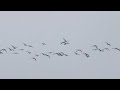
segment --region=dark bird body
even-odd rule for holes
[[[101,52],[105,52],[103,50],[99,49],[97,49]]]
[[[25,49],[18,49],[22,51]]]
[[[35,54],[36,57],[40,56],[36,54]]]
[[[79,53],[75,52],[74,51],[75,55],[81,55]]]
[[[96,45],[91,46],[94,47],[97,49],[98,49],[98,46]]]
[[[8,48],[10,51],[14,51],[14,49]]]
[[[80,51],[82,54],[83,51],[79,49],[77,50],[76,51],[76,52]]]
[[[2,54],[4,53],[0,51],[0,54]]]
[[[112,45],[107,42],[104,42],[109,46],[110,46]]]
[[[33,58],[36,62],[37,60],[37,59],[33,57],[32,60]]]
[[[90,57],[89,54],[85,53],[83,54],[87,57]]]
[[[46,43],[42,43],[42,45],[46,45]]]
[[[63,38],[64,42],[62,42],[60,43],[66,45],[69,44],[67,40]]]
[[[27,44],[23,43],[24,46],[27,46]]]
[[[16,47],[12,45],[10,45],[14,48],[12,49],[17,49],[17,47]]]
[[[50,58],[50,55],[43,53],[41,53],[41,54]]]
[[[33,46],[29,45],[28,46],[28,47],[33,48]]]
[[[111,48],[119,51],[120,51],[120,49],[118,48]]]
[[[5,51],[7,54],[7,50],[5,49],[1,49],[0,51]]]

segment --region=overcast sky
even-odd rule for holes
[[[73,79],[78,78],[76,79],[87,78],[120,78],[120,51],[112,48],[120,48],[120,12],[110,11],[112,12],[106,11],[69,11],[6,11],[2,12],[1,10],[0,15],[0,49],[4,48],[8,51],[3,53],[5,54],[0,54],[0,78],[25,79],[47,79],[66,79],[68,78]],[[50,59],[47,57],[39,53],[44,53],[48,54],[48,52],[64,52],[69,56],[64,56],[50,55]],[[94,51],[92,45],[98,45],[99,49],[108,48],[110,49],[103,52],[98,51]],[[80,53],[81,54],[76,56],[74,52],[78,49],[81,49],[85,53],[89,54],[90,57],[86,57],[84,54]],[[12,54],[7,47],[12,48],[11,45],[18,47],[15,52],[20,54]],[[61,44],[64,37],[70,44],[65,45]],[[23,42],[34,47],[35,48],[30,48],[26,47],[22,44]],[[27,51],[31,51],[33,54],[28,54],[24,51],[20,51],[21,48],[23,48]],[[36,57],[37,61],[32,59],[35,54],[39,54],[39,57]],[[112,46],[109,46],[104,42],[108,42]],[[42,45],[41,43],[46,43],[46,45]]]

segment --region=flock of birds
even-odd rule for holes
[[[33,53],[31,51],[27,51],[23,48],[20,48],[13,45],[11,45],[11,47],[0,49],[0,54],[9,53],[7,52],[12,52],[12,54],[18,54],[20,53],[15,51],[17,50],[23,51],[30,55]],[[49,58],[50,60],[51,56],[51,55],[64,56],[69,56],[69,55],[63,52],[47,52],[49,53],[45,53],[33,54],[35,55],[31,58],[36,61],[37,61],[37,57],[41,56],[40,55],[40,54]],[[107,42],[104,43],[108,46],[110,46],[102,49],[100,48],[96,45],[91,46],[94,48],[92,50],[96,51],[103,52],[107,50],[108,51],[110,51],[110,49],[109,47],[111,47],[111,44]],[[90,57],[90,55],[82,50],[80,49],[76,50],[74,53],[75,55],[79,55],[83,54],[84,55],[88,58]],[[63,40],[60,44],[62,45],[66,45],[70,44],[64,37]],[[24,47],[33,48],[34,48],[34,46],[26,44],[27,43],[22,43]],[[110,48],[112,49],[116,50],[120,52],[120,49],[118,48]],[[42,45],[48,45],[46,43],[42,43]]]

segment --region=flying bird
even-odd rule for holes
[[[42,45],[46,45],[46,43],[42,43]]]
[[[33,58],[36,62],[37,60],[37,59],[33,57],[32,60]]]
[[[61,44],[67,45],[65,44],[70,44],[67,40],[63,38],[64,42],[61,42]]]
[[[104,42],[109,46],[110,46],[112,45],[107,42]]]
[[[10,51],[14,51],[14,49],[8,48]]]
[[[24,46],[27,46],[27,44],[23,43]]]
[[[94,47],[97,49],[98,49],[98,46],[96,45],[91,46]]]
[[[75,55],[81,55],[79,53],[75,52],[74,51]]]
[[[40,53],[43,55],[49,57],[50,60],[50,55],[44,53]]]
[[[5,51],[7,54],[7,50],[5,49],[1,49],[0,51]]]
[[[120,51],[120,49],[118,48],[111,48],[119,51]]]
[[[2,54],[4,53],[0,51],[0,54]]]
[[[17,49],[17,47],[16,47],[12,45],[10,45],[14,48],[12,49]]]
[[[99,49],[97,49],[101,52],[105,52],[103,50]]]
[[[62,52],[59,52],[63,55],[68,56],[68,55]]]
[[[36,57],[40,56],[36,54],[35,54]]]
[[[54,54],[54,52],[47,52],[50,54]]]
[[[18,49],[22,51],[25,49]]]
[[[56,54],[59,56],[64,56],[60,53],[53,53]]]
[[[87,57],[90,57],[90,55],[86,53],[83,54]]]
[[[29,54],[31,54],[31,52],[27,51],[25,51]]]
[[[29,45],[27,46],[33,48],[33,46]]]
[[[76,52],[80,51],[82,54],[83,51],[79,49],[77,50],[76,51]]]

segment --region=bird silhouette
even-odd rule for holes
[[[14,51],[14,49],[8,48],[10,51]]]
[[[63,54],[59,53],[53,53],[56,54],[59,56],[63,56]]]
[[[5,49],[1,49],[0,51],[5,51],[7,54],[7,50]]]
[[[104,50],[98,49],[100,52],[104,52]]]
[[[49,57],[50,60],[50,55],[44,53],[40,53],[43,55]]]
[[[46,43],[42,43],[42,45],[46,45]]]
[[[36,61],[38,60],[34,57],[31,59],[34,59]]]
[[[67,40],[63,38],[64,41],[60,43],[65,45],[70,44]]]
[[[68,56],[68,55],[62,52],[60,52],[62,55],[67,56]]]
[[[110,46],[112,45],[107,42],[104,42],[109,46]]]
[[[86,53],[83,54],[87,57],[90,57],[90,55]]]
[[[12,45],[10,45],[14,48],[12,49],[17,49],[17,47],[16,47]]]
[[[80,51],[81,53],[84,52],[80,49],[79,49],[77,50],[76,51],[76,52]]]
[[[98,50],[99,49],[97,45],[93,45],[92,47],[94,47]]]
[[[29,45],[28,46],[28,47],[33,48],[33,46]]]
[[[0,51],[0,54],[2,54],[4,53]]]
[[[22,51],[25,49],[18,49]]]
[[[50,54],[54,54],[54,52],[47,52]]]
[[[75,55],[81,55],[79,53],[75,52],[74,51]]]
[[[120,51],[120,49],[118,48],[111,48],[119,51]]]
[[[36,57],[40,56],[36,54],[35,54]]]
[[[27,46],[27,44],[25,43],[22,44],[25,46]]]

